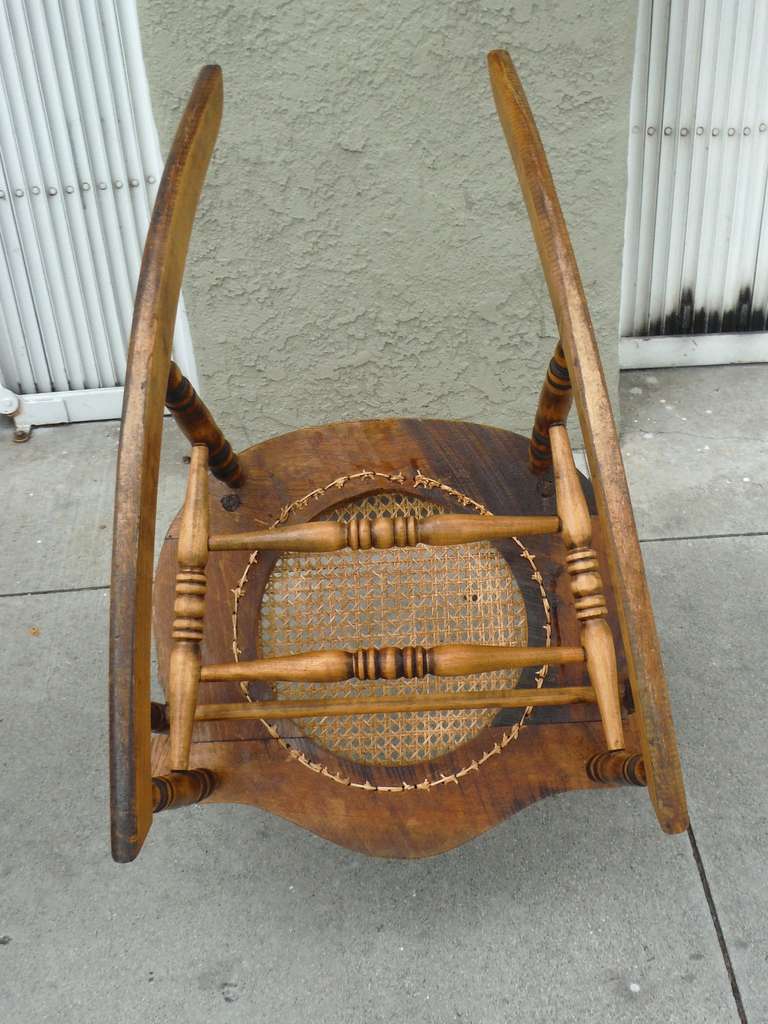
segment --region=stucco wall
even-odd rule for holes
[[[491,100],[484,55],[490,48],[507,47],[518,66],[547,147],[589,296],[610,386],[616,394],[619,290],[634,4],[627,0],[351,2],[347,0],[138,0],[147,67],[163,146],[166,150],[197,69],[208,61],[223,65],[225,86],[225,118],[197,221],[184,285],[203,393],[237,445],[304,425],[343,418],[407,415],[464,418],[528,432],[543,374],[555,340],[554,323],[513,170]]]

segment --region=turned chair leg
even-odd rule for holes
[[[239,488],[244,482],[244,475],[238,459],[207,408],[176,364],[171,362],[165,402],[180,428],[192,445],[204,444],[208,448],[210,472],[218,479],[232,488]]]
[[[209,517],[208,500],[208,448],[204,445],[195,445],[192,449],[187,490],[180,525],[177,554],[176,598],[174,603],[173,642],[170,661],[168,694],[170,726],[170,767],[175,770],[186,770],[188,766],[201,669],[201,647],[206,587],[206,567],[208,556]]]
[[[596,552],[591,546],[592,535],[591,518],[578,476],[566,428],[560,424],[550,426],[549,433],[554,470],[557,508],[562,526],[562,536],[567,549],[566,561],[586,658],[588,675],[596,694],[608,750],[616,750],[624,747],[615,650],[612,633],[606,620],[607,610]]]

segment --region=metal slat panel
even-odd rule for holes
[[[732,326],[742,331],[766,329],[766,315],[765,270],[761,278],[759,271],[759,248],[768,173],[768,62],[765,58],[765,45],[768,38],[768,4],[761,2],[757,5],[755,27],[751,49],[748,82],[749,109],[745,116],[744,134],[749,129],[747,148],[749,153],[741,166],[737,190],[737,218],[734,241],[729,254],[727,291],[729,295],[743,288],[745,301],[738,304],[738,322]],[[759,281],[763,285],[759,299],[754,295]]]
[[[768,305],[768,60],[768,0],[673,0],[654,0],[639,7],[634,73],[622,293],[621,338],[638,338],[638,344],[621,345],[623,365],[641,365],[644,337],[675,336],[667,343],[678,348],[680,364],[718,358],[742,331],[765,330]],[[744,351],[768,353],[768,333],[763,341],[755,338]],[[703,334],[723,332],[723,343],[702,345]],[[644,347],[657,366],[663,344]],[[665,365],[675,365],[674,353],[665,358]],[[732,359],[742,361],[742,354],[733,352]]]
[[[680,112],[687,24],[688,5],[683,3],[672,4],[668,23],[666,63],[662,112],[656,130],[660,137],[660,154],[656,185],[657,197],[650,274],[648,321],[648,334],[661,333],[661,322],[664,315],[663,303],[665,294],[673,223],[673,204],[678,167],[679,137],[677,128]]]
[[[634,304],[633,324],[645,324],[644,334],[649,320],[652,261],[658,191],[656,187],[661,149],[659,126],[662,117],[666,66],[666,55],[670,9],[670,0],[654,0],[652,12],[650,51],[650,67],[657,72],[648,76],[645,135],[641,189],[641,210],[638,237],[637,280]]]
[[[107,348],[99,342],[106,332],[95,281],[95,275],[71,149],[69,134],[46,24],[41,7],[33,3],[26,12],[22,0],[7,0],[15,30],[16,47],[25,67],[26,90],[35,128],[37,150],[45,180],[44,191],[48,194],[49,206],[56,230],[58,253],[74,323],[74,344],[78,347],[86,387],[96,387],[115,383]]]
[[[713,72],[723,4],[731,0],[706,0],[694,117],[690,177],[685,234],[683,245],[682,267],[678,318],[680,325],[680,333],[687,333],[693,330],[695,317],[694,296],[704,209],[710,146],[715,78]]]
[[[714,273],[716,269],[716,247],[719,243],[724,221],[723,209],[728,199],[723,193],[724,164],[726,132],[736,40],[736,16],[738,7],[727,0],[722,7],[714,67],[714,82],[708,160],[704,194],[702,227],[693,284],[694,308],[694,330],[704,331],[718,328],[712,314],[712,298],[716,288]]]
[[[3,233],[0,229],[0,373],[6,386],[19,391],[34,390],[35,380],[31,362],[24,341],[24,328],[12,285],[11,274],[3,242]],[[5,192],[5,185],[3,181],[0,185],[0,191]],[[31,305],[31,296],[27,295],[27,301]]]
[[[5,386],[21,389],[17,425],[117,414],[143,242],[163,165],[143,61],[135,0],[0,0],[0,275],[0,372]],[[190,379],[197,380],[184,306],[180,303],[173,353]]]
[[[675,170],[672,191],[670,218],[669,245],[665,265],[659,268],[665,276],[665,281],[659,281],[658,291],[653,310],[653,316],[663,322],[666,333],[679,333],[688,329],[683,323],[683,262],[687,232],[689,227],[688,214],[694,152],[697,146],[696,123],[696,109],[702,50],[702,39],[705,17],[705,0],[690,0],[688,7],[680,84],[680,96],[677,122],[670,125],[675,148]]]
[[[50,46],[66,129],[66,140],[57,137],[57,149],[68,151],[70,160],[69,175],[75,189],[70,205],[76,206],[75,217],[80,210],[88,239],[80,238],[86,252],[82,258],[88,260],[91,270],[90,283],[99,305],[99,314],[94,310],[91,315],[95,331],[103,331],[95,337],[102,385],[117,384],[122,378],[125,360],[125,329],[116,298],[123,284],[125,309],[130,309],[130,291],[122,274],[115,279],[111,273],[107,234],[100,218],[94,192],[95,177],[91,164],[91,154],[86,139],[67,43],[65,26],[57,0],[45,0],[43,7],[35,6],[31,22],[44,21],[47,39]],[[83,270],[81,277],[86,281],[87,273]],[[106,342],[99,344],[99,336]],[[43,32],[42,24],[37,31]]]
[[[130,96],[119,22],[113,0],[101,0],[99,10],[103,31],[103,40],[117,117],[117,123],[127,175],[126,185],[133,213],[137,237],[140,243],[145,236],[148,224],[149,213],[143,188],[144,177],[139,144],[135,127],[134,111]]]
[[[121,231],[121,238],[125,253],[125,262],[133,292],[137,283],[143,241],[136,228],[128,187],[129,173],[119,129],[119,111],[115,101],[100,17],[95,3],[79,4],[92,77],[95,84],[95,93],[99,114],[104,146],[109,166],[109,177],[113,190],[104,190],[104,201],[114,203]]]
[[[28,351],[37,390],[67,389],[68,383],[58,338],[58,325],[49,294],[47,280],[36,233],[36,227],[26,197],[26,179],[13,132],[13,123],[5,87],[5,77],[0,67],[0,150],[2,156],[6,198],[0,201],[0,223],[10,279],[24,326],[24,342]],[[43,336],[52,339],[49,352],[43,347]],[[0,12],[0,34],[6,30]]]
[[[739,292],[727,297],[725,290],[728,255],[734,241],[733,236],[737,175],[740,163],[745,159],[743,128],[745,121],[746,91],[750,44],[753,34],[754,12],[754,0],[741,0],[735,13],[733,58],[726,88],[728,97],[720,135],[722,154],[722,166],[715,229],[715,239],[710,268],[710,284],[707,300],[709,332],[723,330],[723,311],[725,306],[736,305]]]
[[[24,11],[16,0],[4,0],[3,5],[10,29],[0,41],[0,60],[5,68],[13,68],[15,73],[5,76],[12,113],[14,133],[17,139],[28,186],[26,194],[35,220],[52,300],[61,329],[59,339],[70,388],[98,387],[99,382],[96,364],[87,346],[79,346],[78,339],[89,329],[74,260],[74,252],[61,199],[61,183],[51,145],[44,100],[41,93]]]
[[[77,97],[91,162],[93,198],[104,233],[110,268],[123,326],[131,320],[134,288],[130,266],[130,259],[123,244],[122,227],[114,200],[112,178],[97,92],[97,81],[93,75],[88,50],[88,43],[78,0],[61,0],[61,8],[64,18],[69,56],[77,91]],[[124,374],[124,356],[122,370]]]
[[[116,25],[120,35],[124,67],[133,113],[133,125],[145,173],[142,184],[148,218],[140,234],[144,237],[150,212],[154,202],[163,166],[156,124],[151,114],[152,109],[148,82],[142,54],[141,40],[135,0],[101,0],[105,4],[113,4],[117,15]],[[174,339],[174,357],[196,388],[198,384],[196,368],[183,294],[179,301]]]
[[[630,114],[630,134],[627,173],[627,201],[625,219],[625,236],[626,242],[622,270],[620,328],[621,336],[630,336],[633,332],[634,318],[634,299],[637,287],[638,261],[638,246],[634,243],[639,233],[641,212],[644,146],[650,54],[652,0],[640,0],[638,7]]]

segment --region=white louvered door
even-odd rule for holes
[[[0,412],[13,413],[20,430],[37,424],[120,417],[128,336],[143,244],[162,166],[141,49],[135,0],[0,0]],[[188,326],[181,305],[174,342],[175,355],[188,377],[197,381]]]
[[[760,361],[768,360],[768,29],[768,0],[639,0],[630,120],[627,204],[621,302],[620,362],[624,368]]]

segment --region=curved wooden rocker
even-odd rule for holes
[[[181,121],[161,183],[145,247],[131,338],[117,474],[110,639],[112,851],[118,862],[136,857],[157,812],[200,801],[254,803],[344,846],[379,856],[420,857],[452,848],[543,796],[572,789],[646,784],[661,827],[672,834],[687,827],[685,796],[656,631],[615,428],[583,289],[539,135],[517,74],[506,51],[488,55],[493,94],[528,208],[561,337],[543,387],[530,443],[516,434],[466,423],[409,419],[330,424],[271,439],[235,456],[205,407],[170,359],[174,321],[193,218],[221,118],[223,81],[218,66],[202,70]],[[186,501],[165,540],[153,586],[153,555],[158,471],[164,404],[169,407],[192,445]],[[576,471],[565,425],[574,395],[593,484]],[[150,700],[152,617],[166,704]]]

